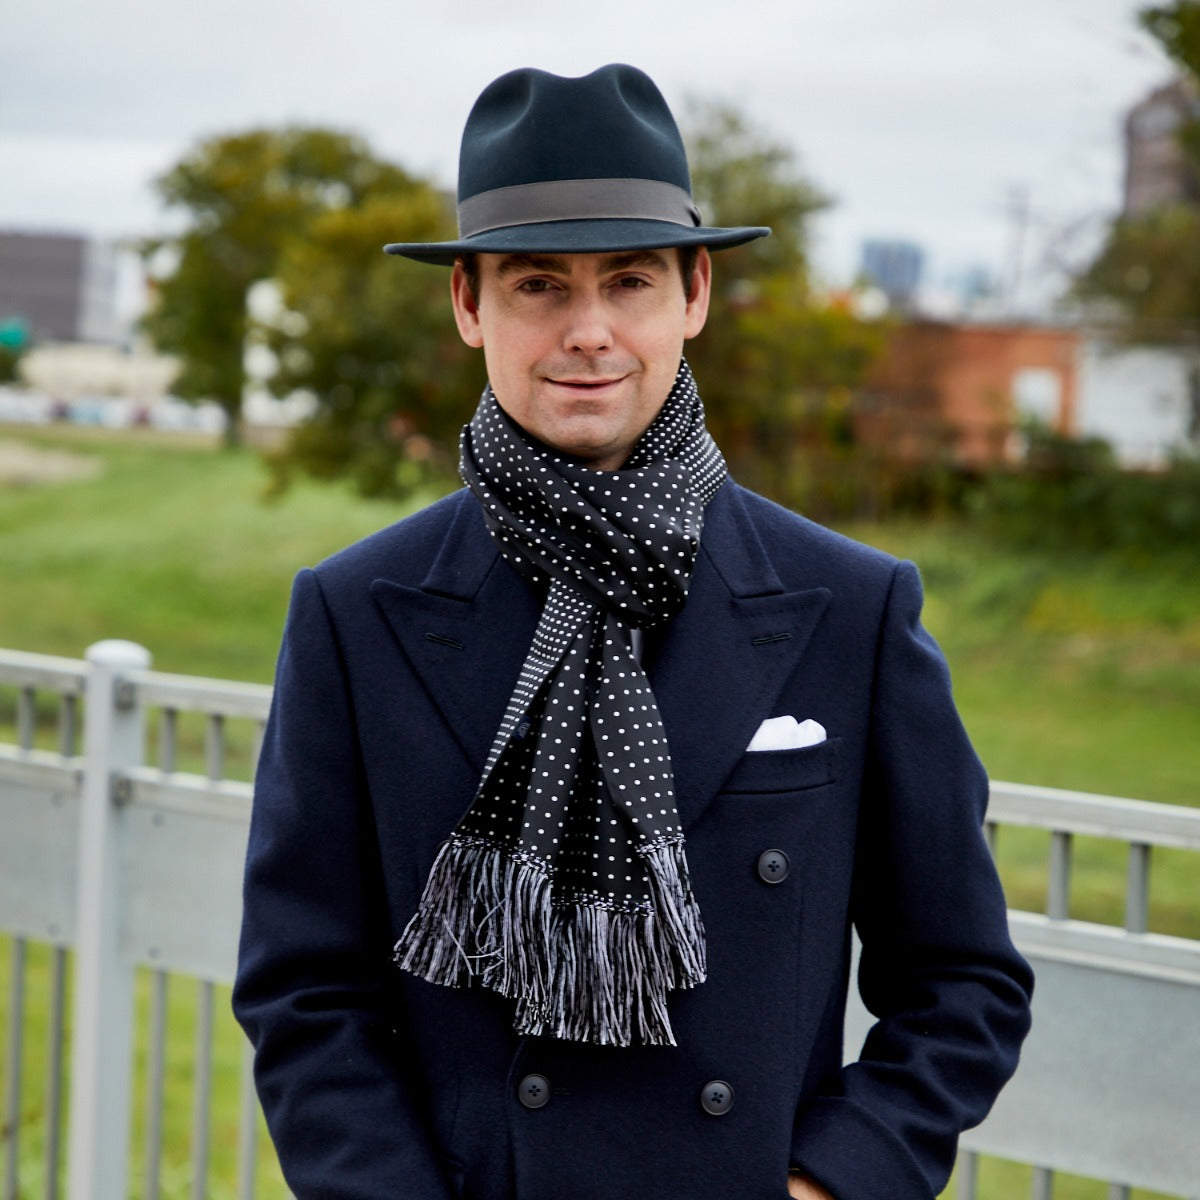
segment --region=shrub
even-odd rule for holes
[[[971,505],[999,535],[1020,544],[1058,550],[1116,551],[1129,556],[1170,554],[1200,561],[1200,457],[1179,455],[1163,471],[1124,471],[1116,465],[1110,446],[1099,440],[1074,441],[1043,431],[1032,431],[1025,463],[1020,469],[994,473],[972,494]]]

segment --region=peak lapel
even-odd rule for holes
[[[536,627],[540,606],[533,589],[501,559],[472,499],[464,502],[447,532],[438,556],[425,580],[416,588],[379,578],[371,584],[372,595],[413,667],[472,766],[480,773]]]
[[[762,720],[773,715],[772,706],[798,662],[829,601],[831,593],[825,588],[785,592],[734,489],[727,484],[709,506],[700,556],[684,610],[673,622],[649,673],[670,746],[679,814],[685,827],[695,822],[740,758]]]

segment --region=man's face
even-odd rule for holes
[[[527,432],[548,445],[597,470],[618,470],[660,409],[674,381],[685,340],[700,332],[707,314],[712,269],[707,251],[701,248],[690,288],[684,289],[676,248],[615,253],[478,255],[478,298],[472,295],[460,262],[455,265],[450,286],[459,332],[468,345],[484,350],[490,383],[502,409]]]

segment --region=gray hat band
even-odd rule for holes
[[[677,186],[663,181],[637,178],[600,178],[559,180],[508,186],[479,193],[464,200],[458,206],[460,237],[465,238],[504,227],[561,221],[606,219],[662,221],[691,227],[701,225],[700,213],[688,192]]]

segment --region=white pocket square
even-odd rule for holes
[[[748,746],[746,751],[753,752],[795,749],[816,745],[826,740],[826,730],[821,724],[810,718],[798,723],[795,717],[787,715],[768,719],[762,722]]]

